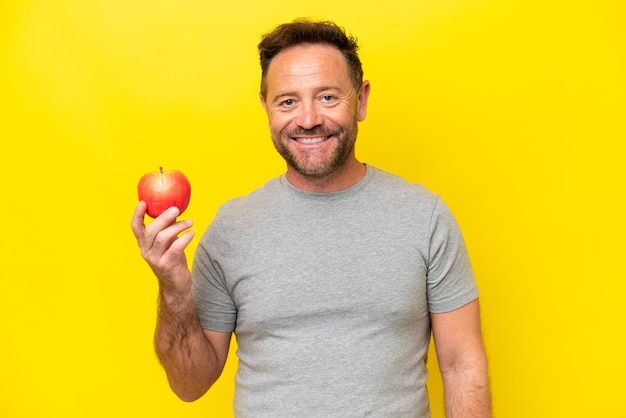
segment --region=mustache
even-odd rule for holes
[[[311,129],[299,128],[294,129],[288,132],[288,137],[305,136],[337,136],[340,134],[340,130],[327,128],[318,126]]]

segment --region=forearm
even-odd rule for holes
[[[480,358],[472,366],[452,369],[443,374],[445,404],[446,414],[447,418],[491,418],[491,399],[488,378],[486,359]]]
[[[194,401],[203,395],[217,379],[222,372],[215,351],[204,335],[199,320],[190,292],[184,295],[169,295],[161,291],[159,295],[159,305],[157,323],[155,334],[155,347],[157,355],[166,372],[170,386],[175,393],[182,399],[186,401]]]

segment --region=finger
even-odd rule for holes
[[[186,248],[189,244],[195,235],[194,230],[188,230],[182,234],[174,241],[170,247],[171,250],[176,253],[182,253]]]
[[[158,232],[153,241],[152,240],[151,251],[159,255],[167,251],[173,243],[178,237],[181,233],[192,226],[192,221],[188,220],[176,222],[162,230]]]
[[[136,207],[131,221],[131,227],[136,238],[139,241],[143,235],[145,229],[145,225],[144,221],[147,207],[146,202],[140,201]]]
[[[179,214],[179,210],[176,206],[172,206],[164,211],[157,217],[152,222],[148,227],[149,230],[148,233],[152,232],[157,233],[175,222],[176,218]]]
[[[175,240],[173,242],[167,251],[163,254],[163,260],[166,265],[184,264],[186,267],[186,260],[185,256],[184,251],[191,241],[195,235],[193,230],[188,230],[181,235]],[[184,260],[181,264],[180,260]]]
[[[145,229],[143,237],[143,246],[148,248],[152,247],[155,240],[160,232],[168,227],[174,223],[179,213],[179,211],[177,207],[174,206],[167,209],[150,223]]]

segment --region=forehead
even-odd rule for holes
[[[279,90],[296,86],[301,86],[319,83],[325,83],[339,88],[351,83],[346,59],[337,48],[326,44],[303,44],[288,48],[276,55],[270,63],[266,77],[268,92]]]

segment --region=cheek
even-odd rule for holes
[[[289,128],[292,118],[280,113],[274,112],[275,113],[270,113],[268,118],[269,126],[271,131],[276,133],[280,133],[284,131]]]
[[[348,104],[346,104],[335,110],[337,111],[331,117],[327,118],[337,125],[345,127],[351,125],[358,116],[357,110],[355,107]]]

